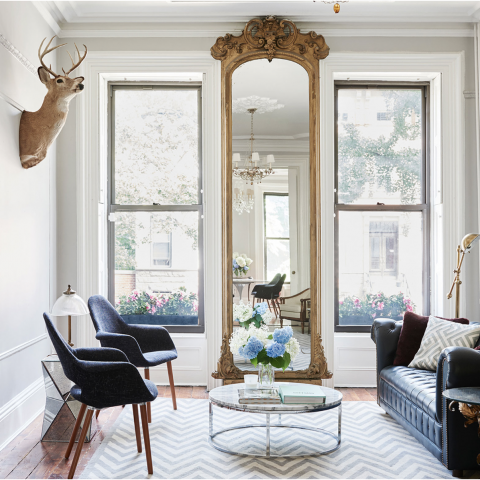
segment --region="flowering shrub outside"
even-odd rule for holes
[[[273,317],[273,314],[269,311],[267,302],[257,303],[254,308],[249,304],[244,304],[242,300],[237,304],[233,304],[233,317],[234,321],[238,321],[242,327],[248,328],[248,327],[252,322],[258,329],[263,324],[268,324]]]
[[[412,313],[415,309],[415,304],[401,292],[395,295],[387,296],[382,292],[375,294],[367,294],[363,301],[354,296],[350,296],[339,302],[339,313],[340,319],[342,318],[354,316],[370,318],[372,322],[376,317],[387,318],[396,318],[403,317],[404,313],[408,311]]]
[[[154,294],[144,291],[140,292],[135,289],[131,294],[121,296],[117,302],[116,309],[120,315],[139,315],[143,314],[158,315],[198,315],[198,295],[195,293],[187,293],[186,287],[180,287],[179,291],[171,293],[159,294]]]
[[[234,330],[228,343],[233,354],[242,356],[256,366],[260,363],[264,365],[271,365],[276,368],[280,368],[284,371],[295,358],[298,354],[300,350],[300,346],[297,340],[293,336],[293,329],[289,326],[276,330],[270,335],[267,325],[262,325],[259,329],[251,323],[248,329],[242,327]]]

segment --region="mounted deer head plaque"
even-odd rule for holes
[[[70,78],[69,74],[78,67],[87,55],[87,48],[84,44],[85,52],[82,57],[76,45],[79,60],[76,64],[71,55],[72,67],[66,72],[62,68],[64,75],[58,75],[44,64],[43,57],[54,50],[67,44],[58,45],[49,49],[50,45],[55,37],[53,37],[43,51],[41,51],[45,38],[39,48],[38,55],[42,66],[37,69],[40,80],[48,90],[41,108],[35,112],[24,111],[21,115],[19,140],[20,152],[20,158],[23,168],[27,169],[36,165],[45,158],[48,149],[55,140],[65,124],[69,108],[70,101],[83,90],[83,77]]]

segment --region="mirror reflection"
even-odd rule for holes
[[[240,328],[245,313],[261,303],[262,318],[271,333],[277,328],[290,326],[301,350],[286,371],[308,369],[311,354],[310,323],[310,253],[309,170],[309,97],[308,74],[302,66],[286,60],[274,59],[271,63],[264,59],[245,63],[234,72],[232,79],[232,154],[233,169],[232,188],[233,301],[234,305],[233,330]],[[239,355],[234,355],[235,363],[241,370],[258,370],[249,360]]]

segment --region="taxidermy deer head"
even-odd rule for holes
[[[75,44],[79,59],[76,64],[68,51],[73,66],[66,72],[62,68],[64,75],[58,75],[44,64],[43,57],[54,50],[67,44],[58,45],[49,49],[50,45],[55,37],[53,37],[45,48],[42,54],[41,51],[45,38],[39,48],[38,55],[42,66],[38,68],[38,74],[41,82],[46,86],[48,90],[41,108],[36,112],[23,111],[20,122],[20,135],[19,139],[20,153],[20,159],[23,167],[27,169],[36,165],[44,159],[50,146],[54,141],[64,126],[68,114],[70,101],[83,90],[83,77],[70,78],[69,74],[78,67],[87,55],[87,48],[84,44],[85,51],[83,58]]]

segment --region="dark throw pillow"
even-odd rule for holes
[[[411,363],[419,349],[428,323],[429,317],[416,314],[412,312],[406,312],[404,315],[403,325],[401,331],[393,365],[398,366],[407,366]],[[469,321],[465,318],[451,319],[447,319],[440,317],[436,317],[446,320],[461,324],[468,325]]]

